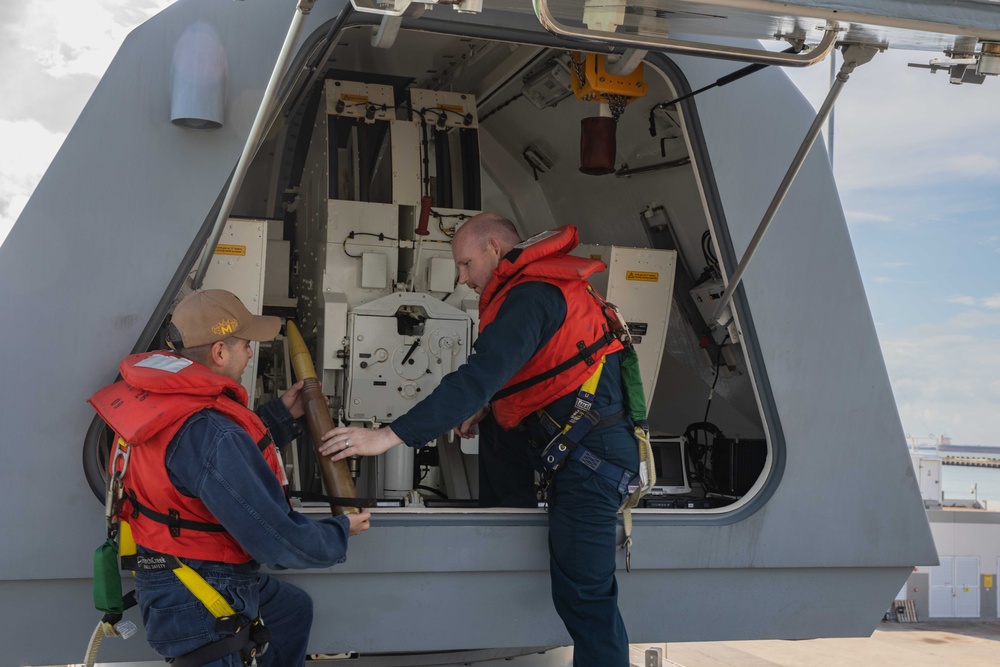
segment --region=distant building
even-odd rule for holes
[[[941,458],[915,453],[911,457],[940,561],[938,566],[917,566],[898,597],[914,601],[919,619],[967,618],[996,619],[1000,616],[1000,602],[997,585],[1000,571],[1000,513],[974,500],[949,500],[944,498],[941,489]],[[942,444],[950,444],[950,440],[942,436]]]

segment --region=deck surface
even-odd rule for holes
[[[881,667],[996,667],[1000,662],[1000,620],[954,621],[906,623],[882,622],[870,638],[822,639],[795,641],[763,640],[759,641],[688,643],[675,643],[667,646],[667,666],[696,667],[835,667],[877,665]]]

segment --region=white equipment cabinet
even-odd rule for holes
[[[214,252],[212,261],[207,271],[202,289],[224,289],[236,295],[253,315],[262,315],[265,286],[265,273],[262,268],[266,265],[267,235],[268,220],[234,219],[228,221]],[[251,343],[253,354],[240,380],[249,395],[249,406],[254,406],[257,390],[256,382],[259,359],[259,342]]]
[[[638,356],[647,406],[651,403],[662,358],[673,294],[676,260],[676,251],[654,249],[580,244],[571,254],[601,260],[608,266],[608,270],[590,276],[590,283],[608,301],[618,307],[628,324]]]

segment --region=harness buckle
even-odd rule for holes
[[[130,452],[128,444],[122,437],[118,436],[116,442],[109,472],[111,476],[107,485],[105,504],[105,515],[108,537],[113,539],[118,534],[117,517],[120,512],[124,489],[123,478],[129,462]]]
[[[567,437],[565,433],[560,432],[545,445],[540,454],[542,464],[548,474],[553,475],[562,468],[568,459],[568,455],[576,448],[577,444]]]

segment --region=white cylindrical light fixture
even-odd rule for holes
[[[227,63],[224,49],[214,28],[204,22],[197,22],[184,31],[175,46],[173,58],[171,90],[171,122],[178,126],[197,129],[210,129],[222,127],[224,120]]]

